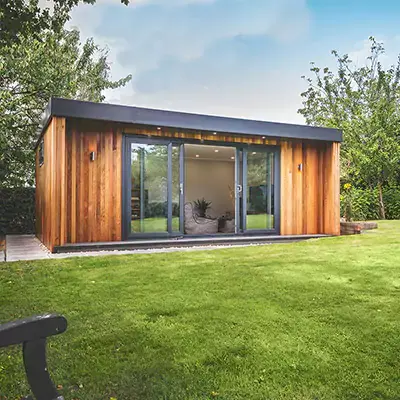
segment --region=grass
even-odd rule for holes
[[[167,233],[167,218],[159,217],[154,217],[152,218],[145,218],[143,221],[143,231],[141,231],[141,220],[135,220],[131,222],[131,233],[149,233],[160,232]],[[179,217],[172,217],[172,227],[174,232],[179,231]]]
[[[272,229],[273,227],[273,215],[265,214],[248,214],[247,217],[247,230],[257,230],[268,229],[266,228]]]
[[[379,222],[380,229],[363,235],[314,240],[298,243],[208,251],[36,261],[0,265],[0,321],[51,311],[63,313],[69,321],[68,332],[49,340],[49,367],[66,400],[115,399],[319,399],[400,399],[400,272],[400,221]],[[20,347],[0,349],[0,394],[12,399],[28,392],[23,370]]]
[[[252,215],[247,215],[247,230],[256,229],[265,229],[268,227],[273,228],[273,216],[266,214],[257,214]],[[143,229],[142,233],[167,232],[167,219],[160,217],[155,217],[151,218],[145,218],[143,221]],[[131,222],[131,233],[141,233],[141,227],[140,220],[135,220]],[[179,232],[179,217],[172,217],[172,227],[174,232]]]

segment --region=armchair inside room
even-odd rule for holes
[[[184,212],[185,210],[185,221],[184,225],[185,229],[185,233],[191,235],[201,235],[214,234],[218,232],[218,219],[215,219],[207,217],[200,217],[195,211],[192,203],[189,202],[185,204]]]

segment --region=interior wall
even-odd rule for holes
[[[185,159],[185,202],[192,202],[203,197],[208,201],[212,202],[211,208],[207,213],[213,217],[217,217],[229,212],[234,213],[235,210],[233,192],[235,185],[235,164],[233,161],[194,159]]]

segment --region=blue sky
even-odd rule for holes
[[[394,62],[400,50],[400,2],[387,0],[376,1],[362,0],[137,0],[127,7],[119,4],[118,0],[99,0],[95,6],[81,5],[74,10],[70,24],[79,28],[83,37],[94,37],[97,44],[109,47],[114,79],[131,73],[134,79],[123,89],[107,92],[107,102],[149,107],[295,123],[305,123],[296,110],[301,106],[300,94],[306,87],[300,77],[308,72],[310,61],[315,61],[319,66],[332,65],[330,50],[335,49],[350,54],[358,63],[362,63],[367,53],[367,38],[372,35],[385,42],[388,52],[386,62]]]

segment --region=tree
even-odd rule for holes
[[[327,67],[322,69],[311,63],[312,78],[303,77],[308,85],[308,89],[300,95],[303,97],[303,107],[297,111],[304,116],[309,125],[333,127],[343,130],[344,142],[342,146],[342,179],[356,186],[363,187],[378,188],[381,218],[385,218],[385,207],[382,195],[382,186],[395,182],[400,175],[400,57],[395,65],[385,70],[380,60],[384,50],[383,44],[370,37],[371,47],[365,65],[360,67],[354,66],[348,55],[339,55],[337,51],[331,51],[337,62],[337,72],[333,72]]]
[[[12,46],[0,48],[0,186],[17,186],[29,184],[33,185],[34,171],[34,155],[33,148],[38,136],[38,131],[42,113],[50,97],[55,96],[100,102],[104,99],[103,90],[123,86],[131,79],[130,75],[115,82],[110,79],[110,67],[107,57],[107,50],[99,48],[90,38],[82,45],[80,41],[79,32],[75,30],[69,31],[63,29],[58,33],[48,31],[42,34],[40,39],[29,37],[24,37]]]
[[[46,30],[50,30],[59,32],[68,20],[71,9],[81,1],[84,3],[93,4],[97,1],[95,0],[47,0],[53,9],[51,13],[49,7],[39,7],[39,0],[0,0],[0,46],[8,46],[18,41],[23,37],[34,37],[39,40],[41,33]],[[129,0],[120,0],[125,5],[129,4]]]

